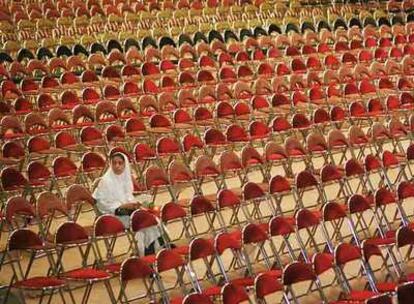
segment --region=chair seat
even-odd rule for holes
[[[393,282],[380,282],[382,283],[377,283],[376,286],[379,292],[383,293],[390,292],[394,292],[398,284]]]
[[[19,281],[13,284],[13,287],[17,288],[26,289],[50,289],[63,287],[65,284],[65,280],[54,277],[48,277],[38,276],[40,277],[35,277],[24,280]]]
[[[177,253],[181,255],[187,255],[189,252],[189,246],[187,245],[181,245],[183,246],[179,246],[173,249],[172,250]]]
[[[360,301],[364,301],[378,294],[374,292],[367,290],[362,290],[360,291],[354,290],[353,289],[347,298],[347,300]]]
[[[116,274],[120,272],[121,267],[121,263],[111,263],[113,264],[109,264],[102,267],[104,271],[111,273],[112,273]]]
[[[81,268],[83,269],[78,269],[67,272],[62,275],[65,279],[72,280],[86,280],[95,281],[108,279],[112,276],[107,272],[105,271],[92,268]]]
[[[384,237],[386,238],[376,237],[378,238],[374,238],[368,239],[367,238],[366,243],[369,244],[380,246],[391,245],[395,243],[395,237]]]
[[[145,262],[149,264],[154,264],[156,260],[156,257],[154,253],[153,255],[142,256],[144,257],[140,258]]]

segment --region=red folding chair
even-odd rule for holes
[[[194,167],[195,175],[197,179],[198,183],[198,189],[204,193],[202,188],[207,182],[212,180],[215,183],[217,190],[224,188],[224,180],[220,170],[211,158],[205,155],[201,155],[196,159]]]
[[[262,220],[270,217],[276,214],[276,210],[271,199],[268,194],[263,188],[262,186],[253,182],[248,182],[243,185],[242,190],[242,197],[243,201],[242,204],[242,208],[245,208],[245,214],[251,219]]]
[[[137,300],[150,298],[152,301],[156,301],[156,296],[157,292],[154,287],[159,288],[159,283],[154,269],[145,261],[137,257],[130,257],[123,261],[120,267],[119,279],[120,281],[120,290],[117,301],[120,303],[129,303]],[[137,281],[138,279],[141,284],[140,285]]]
[[[397,286],[398,286],[401,272],[398,268],[394,268],[389,265],[393,262],[388,261],[388,257],[383,255],[379,247],[375,245],[363,242],[362,247],[362,260],[365,264],[371,275],[376,288],[380,293],[394,293]]]
[[[195,293],[191,293],[193,294],[186,295],[184,299],[182,300],[181,304],[213,304],[213,302],[210,298],[209,296],[203,294]]]
[[[252,303],[245,289],[241,286],[236,285],[231,283],[227,283],[227,284],[223,286],[221,292],[223,304],[233,304],[248,303]]]
[[[278,168],[278,167],[282,167],[285,175],[289,176],[293,176],[289,164],[288,156],[283,146],[276,143],[277,142],[270,141],[265,145],[264,150],[264,156],[266,163],[266,176],[272,176],[272,169],[274,170]]]
[[[333,253],[333,249],[329,243],[323,227],[322,219],[322,215],[320,211],[316,210],[312,211],[307,209],[299,209],[295,215],[296,219],[296,237],[302,254],[302,258],[309,263],[311,260],[313,254],[320,252]]]
[[[363,240],[366,240],[370,243],[380,246],[384,246],[391,255],[392,253],[390,248],[395,244],[395,234],[392,232],[384,231],[378,221],[377,214],[372,210],[370,201],[368,197],[365,197],[359,194],[354,194],[347,200],[348,208],[350,215],[348,218],[349,225],[352,230],[353,238],[357,245],[361,246]]]
[[[126,235],[126,230],[122,222],[115,216],[109,214],[105,214],[96,218],[94,222],[92,235],[93,241],[93,248],[96,259],[96,264],[99,268],[112,274],[117,275],[120,273],[121,263],[116,261],[117,256],[124,255],[129,252],[130,248],[121,250],[121,252],[115,252],[120,251],[116,246],[118,240]]]
[[[334,129],[329,131],[327,139],[328,144],[329,152],[331,155],[334,164],[340,165],[347,159],[348,159],[352,158],[353,154],[352,149],[348,140],[345,136],[343,132],[340,130]],[[337,155],[340,157],[339,160],[335,160]]]
[[[414,234],[412,228],[403,226],[397,230],[396,235],[396,246],[399,264],[398,265],[400,272],[401,281],[414,281],[414,274],[410,270],[410,269],[407,265],[412,259],[412,253],[414,241]]]
[[[334,263],[341,279],[342,288],[346,291],[346,299],[361,302],[369,299],[379,294],[378,293],[372,274],[365,264],[362,260],[362,255],[360,247],[345,243],[341,243],[335,248]],[[363,288],[353,289],[350,284],[351,280],[357,278],[361,278],[361,273],[365,274],[362,278],[365,280],[366,284],[359,284],[358,286]]]
[[[194,236],[207,235],[215,235],[219,230],[223,229],[215,208],[210,200],[205,197],[200,195],[196,195],[191,199],[190,203],[191,223],[193,227]]]
[[[258,224],[250,223],[245,226],[242,231],[242,248],[241,248],[246,264],[248,273],[250,277],[254,277],[259,273],[268,273],[280,277],[282,273],[281,269],[283,266],[281,263],[280,257],[276,255],[277,251],[274,245],[270,240],[268,232],[268,224]]]
[[[293,262],[285,267],[283,270],[282,282],[285,287],[285,298],[289,302],[298,303],[302,303],[301,298],[305,298],[304,303],[306,300],[306,298],[312,298],[315,302],[314,296],[318,296],[318,301],[328,302],[326,296],[321,288],[320,288],[317,276],[314,272],[311,265],[301,262]],[[298,293],[299,289],[294,287],[299,285],[299,282],[302,287],[300,293]],[[316,288],[317,292],[313,292]]]
[[[19,296],[22,302],[26,303],[27,294],[38,294],[39,298],[39,303],[42,303],[45,298],[50,302],[57,291],[63,303],[67,303],[63,292],[67,287],[65,280],[56,276],[56,271],[52,256],[53,246],[45,244],[36,233],[28,229],[17,229],[12,232],[9,237],[7,247],[7,253],[11,254],[15,252],[25,252],[29,253],[29,261],[24,268],[20,257],[8,257],[12,260],[9,261],[13,272],[12,280],[9,284],[5,299],[7,301],[11,288],[19,291]],[[36,266],[35,260],[40,255],[46,256],[46,265],[43,263],[43,274],[35,276],[29,274]],[[5,257],[0,260],[0,265],[6,265]],[[72,294],[70,294],[72,303],[75,303]]]
[[[264,159],[254,147],[249,145],[247,145],[242,148],[241,155],[241,159],[242,165],[245,169],[245,174],[247,179],[249,179],[249,173],[253,170],[258,171],[262,174],[263,182],[267,182],[269,179],[267,172],[266,164]]]
[[[177,296],[182,296],[189,293],[189,286],[191,286],[191,278],[189,273],[186,268],[187,266],[185,259],[179,254],[171,250],[163,249],[157,253],[155,263],[155,269],[158,274],[161,295],[163,300],[168,302],[175,290],[181,292]]]
[[[401,304],[408,304],[411,302],[414,295],[414,283],[410,282],[399,285],[397,288],[397,295],[398,303]]]
[[[186,244],[190,241],[192,237],[195,233],[193,230],[193,226],[191,222],[191,219],[184,208],[178,204],[174,202],[170,202],[161,206],[161,219],[162,225],[168,229],[169,233],[169,241],[172,243],[176,243],[180,241],[184,240]]]
[[[167,190],[171,197],[174,201],[176,198],[175,189],[173,189],[166,173],[163,169],[154,165],[152,165],[146,169],[144,173],[144,183],[147,191],[152,192],[152,200],[155,201],[160,190],[165,189]]]
[[[398,201],[400,208],[405,216],[407,220],[407,221],[412,222],[413,216],[413,212],[409,212],[409,207],[407,206],[411,203],[410,202],[414,196],[414,183],[407,181],[403,181],[398,184],[397,189],[397,193]]]
[[[327,201],[324,193],[321,188],[321,185],[316,178],[310,171],[306,170],[296,174],[295,178],[297,205],[300,208],[316,208],[321,206]],[[305,199],[306,195],[311,195],[315,197],[311,200]]]
[[[284,145],[286,153],[288,157],[288,170],[293,174],[299,171],[307,169],[312,169],[312,163],[310,159],[310,155],[304,147],[297,137],[291,136],[285,140]],[[294,163],[302,163],[301,167],[297,168],[293,168]]]
[[[187,266],[191,274],[192,283],[194,284],[198,293],[211,297],[215,297],[220,296],[221,287],[219,285],[219,280],[217,271],[218,267],[215,254],[213,239],[196,238],[191,241],[189,246],[188,261]]]
[[[88,259],[92,246],[92,242],[89,238],[88,234],[84,228],[73,222],[65,222],[59,226],[55,234],[55,244],[57,252],[56,267],[58,276],[72,283],[84,283],[85,288],[81,303],[87,303],[94,284],[99,282],[103,282],[108,293],[111,302],[115,302],[113,292],[109,282],[112,276],[111,274],[105,271],[92,267],[88,263]],[[80,260],[78,265],[82,266],[79,268],[72,268],[68,269],[67,262],[64,258],[64,253],[73,248],[74,249],[78,249]],[[73,257],[70,258],[73,262]]]
[[[266,274],[259,274],[255,279],[255,283],[254,287],[256,300],[257,302],[262,304],[267,303],[274,303],[278,302],[282,303],[282,298],[285,302],[289,302],[284,296],[283,290],[283,286],[277,278],[273,276]]]
[[[222,226],[226,230],[232,227],[236,227],[236,229],[241,229],[244,224],[246,224],[249,218],[245,208],[243,208],[241,198],[233,191],[229,189],[222,189],[217,193],[217,197],[216,199],[217,203],[216,207],[216,211]]]

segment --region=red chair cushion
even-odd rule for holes
[[[57,288],[61,287],[65,284],[65,280],[59,279],[55,277],[34,277],[28,279],[16,282],[13,286],[17,288],[30,289],[34,289],[53,288]]]

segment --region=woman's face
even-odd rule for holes
[[[125,163],[124,159],[120,156],[116,156],[112,158],[112,160],[111,164],[113,172],[117,175],[121,175],[123,172],[125,168]]]

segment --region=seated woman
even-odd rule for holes
[[[93,194],[98,210],[101,214],[114,214],[120,219],[127,229],[130,224],[130,216],[134,210],[140,208],[141,204],[137,202],[133,195],[133,183],[129,161],[127,156],[119,152],[110,155],[110,166],[100,180]],[[160,247],[164,245],[159,230],[155,225],[141,230],[136,233],[136,237],[140,256],[152,254]]]

